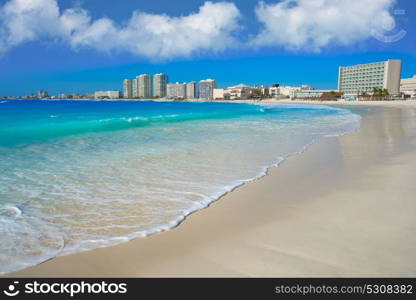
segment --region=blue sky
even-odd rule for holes
[[[402,77],[410,77],[416,73],[416,0],[320,0],[264,1],[246,0],[221,2],[217,1],[181,0],[177,1],[155,0],[151,1],[65,0],[0,0],[0,95],[23,95],[45,89],[52,93],[88,93],[96,90],[121,89],[122,78],[131,78],[142,73],[166,72],[172,81],[188,81],[215,77],[221,87],[241,83],[252,84],[266,84],[279,83],[285,85],[309,84],[317,88],[337,88],[338,66],[384,60],[390,58],[403,59]]]

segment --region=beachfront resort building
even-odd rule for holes
[[[280,86],[280,94],[290,98],[292,99],[296,97],[296,93],[300,91],[307,90],[312,90],[314,89],[310,86],[305,84],[304,85],[298,86]]]
[[[270,87],[269,88],[269,93],[270,97],[275,98],[277,98],[279,94],[280,96],[280,91],[279,84],[274,84]]]
[[[343,93],[336,90],[317,90],[313,89],[309,88],[311,89],[301,89],[295,92],[295,99],[308,99],[323,98],[323,97],[336,99],[341,97]]]
[[[133,80],[129,79],[124,79],[123,84],[123,97],[127,99],[131,99],[133,96],[132,87],[133,89]]]
[[[216,88],[213,91],[213,100],[219,100],[230,99],[230,96],[227,90],[228,89]]]
[[[177,91],[177,98],[181,98],[183,99],[187,98],[186,91],[186,83],[176,83]]]
[[[142,74],[138,76],[134,79],[125,79],[123,82],[123,86],[124,98],[146,98],[159,97],[161,98],[166,97],[166,93],[168,78],[166,74],[160,73],[152,76],[149,74]]]
[[[138,83],[137,79],[132,79],[132,98],[138,98]]]
[[[212,79],[207,79],[205,80],[201,80],[199,86],[199,98],[203,100],[212,100],[213,98],[213,92],[216,87],[216,81]]]
[[[163,98],[161,97],[166,97],[167,93],[167,87],[168,77],[167,75],[163,73],[158,73],[160,74],[155,74],[153,77],[153,95],[156,97]]]
[[[194,99],[198,98],[198,94],[197,83],[194,81],[190,82],[189,81],[186,85],[186,98],[190,99]]]
[[[94,95],[94,98],[97,99],[119,99],[120,97],[120,91],[96,91]]]
[[[235,86],[229,87],[227,88],[227,92],[229,95],[230,99],[247,99],[251,98],[252,90],[252,88],[248,86],[243,84],[240,84]]]
[[[256,85],[258,86],[254,86],[254,92],[258,91],[259,94],[263,97],[269,97],[269,88],[271,87],[264,85]]]
[[[250,87],[246,85],[242,84],[237,85],[229,87],[225,89],[219,89],[215,88],[213,91],[213,100],[228,99],[232,100],[243,99],[251,99],[254,93],[254,91],[259,91],[260,94],[259,88],[255,87]]]
[[[186,92],[186,83],[180,83],[179,82],[175,83],[167,84],[167,98],[172,99],[184,99],[187,97]]]
[[[44,90],[40,90],[39,92],[38,90],[37,97],[38,98],[40,99],[47,98],[49,97],[48,92]]]
[[[216,81],[212,79],[202,80],[200,81],[199,90],[197,82],[193,81],[186,83],[179,83],[179,82],[168,84],[168,74],[160,73],[152,76],[148,74],[142,74],[133,79],[123,79],[123,97],[127,99],[130,98],[151,98],[155,97],[159,98],[182,99],[195,99],[200,98],[204,100],[212,100],[213,96],[213,91],[216,86]]]
[[[143,98],[147,98],[152,97],[152,83],[151,76],[148,74],[141,74],[135,79],[137,79],[138,91],[138,97]]]
[[[371,94],[375,88],[380,89],[385,89],[392,95],[398,94],[400,89],[400,81],[402,65],[402,61],[390,59],[386,61],[348,66],[339,66],[338,90],[342,92],[347,96],[357,96],[366,93]]]
[[[283,98],[281,99],[288,98],[292,98],[290,99],[296,98],[296,93],[303,90],[311,90],[311,87],[307,85],[297,86],[281,86],[278,84],[273,84],[269,89],[269,93],[270,97],[275,98]]]
[[[416,95],[416,75],[414,75],[413,78],[401,79],[400,84],[400,92],[406,95],[408,95],[415,99]]]
[[[269,97],[269,86],[249,86],[242,84],[237,85],[229,87],[224,89],[220,88],[215,88],[213,91],[213,100],[222,100],[224,99],[229,100],[252,99],[261,99],[265,97]]]

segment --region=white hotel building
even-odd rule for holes
[[[205,80],[201,80],[199,84],[199,98],[203,100],[213,100],[213,92],[214,90],[217,86],[216,81],[212,79],[207,79]]]
[[[182,83],[176,82],[178,83],[173,83],[167,84],[167,98],[172,99],[185,99],[187,95],[186,94],[186,83]]]
[[[416,75],[414,75],[413,78],[411,78],[401,79],[400,86],[400,92],[401,92],[406,95],[410,95],[412,98],[416,98]]]
[[[137,91],[138,97],[145,98],[149,98],[153,96],[152,85],[152,79],[151,75],[147,74],[142,74],[136,77],[137,83]]]
[[[94,94],[95,99],[119,99],[120,97],[120,91],[96,91]]]
[[[161,73],[153,75],[153,96],[161,98],[166,97],[167,93],[167,87],[168,77],[167,75],[163,73]]]
[[[402,61],[389,59],[387,61],[349,66],[343,66],[339,67],[339,71],[338,90],[344,93],[345,96],[356,96],[364,92],[372,94],[374,88],[387,89],[390,95],[398,94],[400,90],[400,80],[402,65]]]
[[[133,96],[133,81],[130,79],[124,79],[123,84],[123,97],[127,99],[131,99]]]
[[[198,94],[197,83],[194,81],[186,83],[186,98],[189,99],[194,99],[198,98]]]

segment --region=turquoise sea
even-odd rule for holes
[[[69,101],[16,100],[0,102],[0,273],[6,273],[39,263],[58,255],[111,245],[171,228],[179,223],[189,214],[206,206],[237,186],[243,183],[263,176],[269,167],[279,164],[288,156],[301,153],[312,143],[325,137],[345,134],[359,128],[360,117],[346,109],[323,106],[293,105],[261,105],[222,103],[196,103],[137,101]]]

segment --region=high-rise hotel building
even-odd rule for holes
[[[143,75],[139,75],[136,79],[137,80],[138,92],[138,97],[145,98],[152,97],[152,80],[150,75],[148,74],[141,74]]]
[[[138,82],[137,77],[136,79],[132,79],[132,98],[136,98],[140,97],[138,95]]]
[[[213,98],[213,91],[216,87],[216,81],[212,79],[207,79],[205,80],[201,80],[199,86],[199,98],[205,100],[212,100]]]
[[[186,83],[186,97],[189,99],[194,99],[198,98],[197,82],[193,81],[191,82]]]
[[[168,76],[166,74],[160,73],[159,74],[155,74],[153,77],[153,96],[163,98],[161,97],[166,97],[167,89]]]
[[[167,84],[167,97],[171,99],[184,99],[187,97],[186,92],[186,83],[182,83],[176,82],[178,83],[173,83]]]
[[[409,78],[401,79],[400,88],[400,92],[410,95],[416,95],[416,75],[414,75],[413,78]]]
[[[127,99],[129,99],[133,98],[133,89],[132,91],[133,86],[132,83],[134,82],[130,79],[125,79],[123,82],[123,97]]]
[[[401,60],[388,59],[387,61],[349,66],[343,66],[339,67],[338,89],[347,96],[356,96],[363,93],[372,93],[374,88],[387,89],[390,94],[398,94],[400,89],[400,81],[402,64]]]

